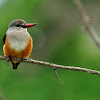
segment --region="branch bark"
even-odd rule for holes
[[[81,17],[83,23],[86,29],[93,40],[96,45],[100,48],[100,39],[97,34],[95,30],[90,23],[89,17],[88,16],[84,8],[84,7],[80,1],[81,0],[74,0],[76,6],[78,10]]]
[[[16,58],[12,58],[12,60],[23,62],[28,63],[36,64],[45,66],[55,69],[53,68],[59,69],[57,68],[62,69],[63,69],[75,71],[79,71],[88,72],[88,73],[100,75],[100,71],[94,70],[89,69],[85,68],[78,67],[70,66],[59,65],[47,62],[39,61],[40,60],[35,60],[28,58],[30,59],[24,59]],[[7,60],[8,62],[9,57],[1,56],[0,55],[0,59],[3,60]]]

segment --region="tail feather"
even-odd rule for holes
[[[20,63],[21,62],[15,63],[12,62],[13,68],[15,71],[17,68],[17,67]]]

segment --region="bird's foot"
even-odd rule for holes
[[[25,58],[20,58],[21,61],[26,60]]]
[[[12,57],[10,56],[8,56],[7,63],[8,67],[9,65],[9,61],[12,61]]]
[[[31,58],[27,58],[27,60],[31,60]]]
[[[21,61],[26,60],[30,60],[30,58],[21,58],[20,57]]]

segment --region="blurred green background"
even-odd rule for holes
[[[2,40],[4,35],[5,34],[8,27],[9,22],[15,19],[23,19],[27,22],[35,22],[39,23],[37,26],[29,29],[28,30],[32,37],[33,37],[34,47],[33,51],[31,55],[31,58],[50,62],[58,64],[75,66],[79,66],[92,69],[100,70],[100,51],[96,46],[86,31],[85,31],[81,21],[80,16],[73,1],[74,0],[0,0],[0,55],[3,55],[3,44]],[[59,83],[54,74],[52,69],[48,67],[40,66],[31,64],[21,63],[16,71],[12,70],[12,65],[7,66],[7,65],[6,61],[4,61],[0,60],[0,96],[5,100],[99,100],[100,98],[100,76],[96,75],[89,74],[84,72],[79,72],[63,70],[57,70],[58,74],[60,78],[64,83],[65,85],[63,86]],[[82,0],[82,4],[83,3],[86,10],[91,19],[99,19],[100,17],[100,1],[98,0]],[[97,33],[100,33],[100,25],[98,24],[93,24],[94,28],[96,29]]]

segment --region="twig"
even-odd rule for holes
[[[96,33],[93,27],[91,26],[89,18],[81,2],[79,1],[81,0],[74,0],[74,1],[79,12],[84,25],[86,29],[95,43],[100,49],[100,39]]]
[[[67,66],[59,65],[47,62],[37,60],[29,59],[22,59],[24,60],[17,58],[12,58],[12,60],[18,61],[22,62],[35,64],[42,65],[53,68],[54,68],[58,69],[56,68],[69,70],[76,71],[80,71],[87,72],[93,74],[100,75],[100,71],[88,69],[86,68],[77,67],[71,66]],[[1,56],[0,55],[0,59],[3,60],[7,60],[8,58],[9,57]]]
[[[64,83],[62,82],[58,76],[57,72],[55,68],[54,69],[53,67],[54,73],[59,82],[64,86]]]

